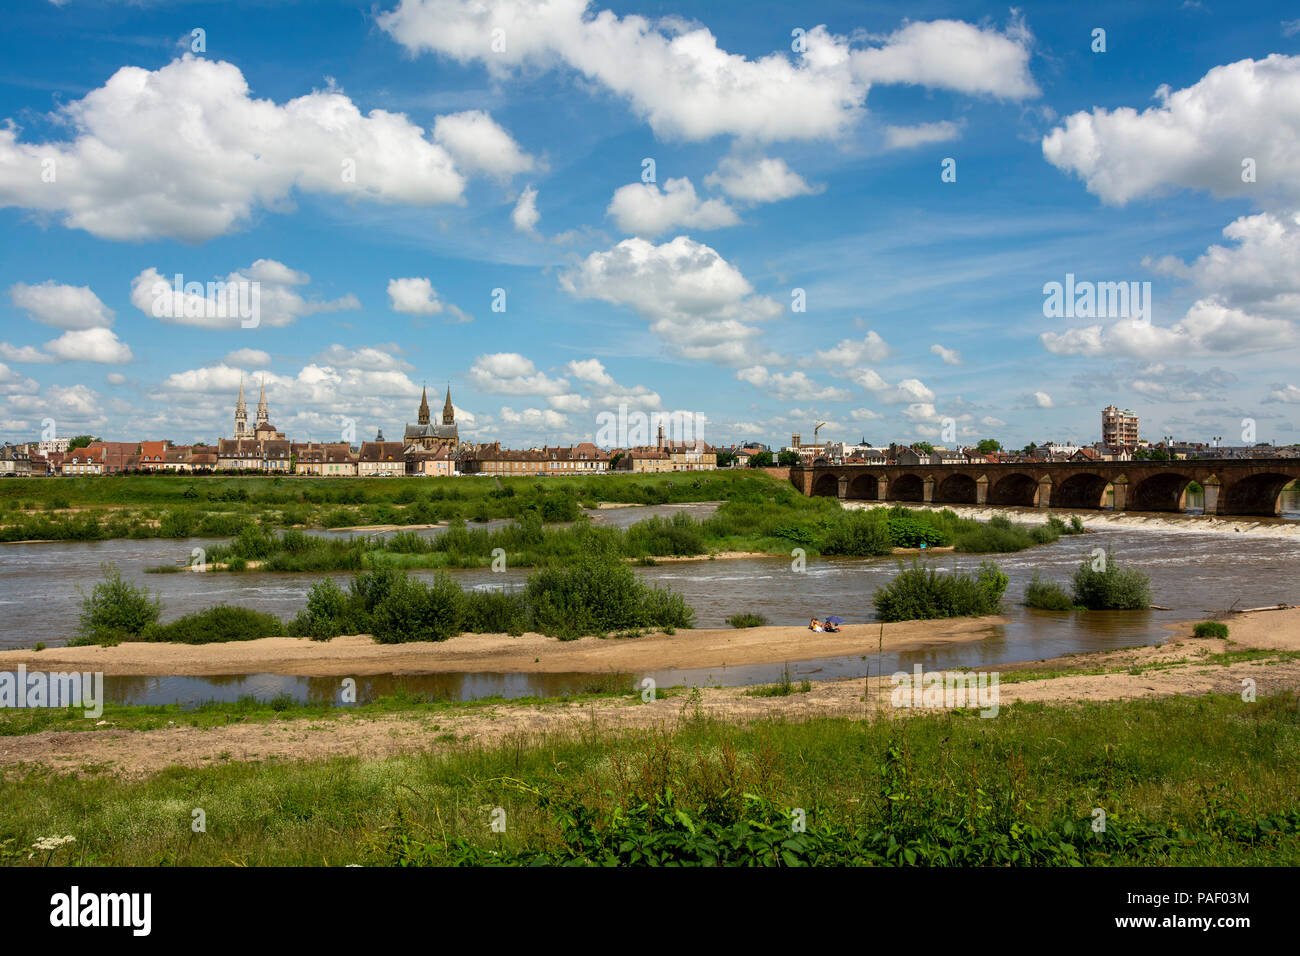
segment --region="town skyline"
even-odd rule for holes
[[[271,39],[302,28],[294,8],[228,6],[202,11],[110,4],[83,8],[26,0],[0,46],[22,82],[0,75],[0,223],[10,239],[0,269],[0,437],[35,441],[47,427],[114,440],[167,433],[180,442],[218,438],[240,379],[263,379],[284,433],[328,440],[350,419],[361,436],[400,426],[424,384],[450,385],[463,438],[509,445],[595,441],[601,412],[674,410],[703,418],[708,441],[776,444],[822,420],[838,436],[938,442],[949,419],[960,442],[1086,441],[1102,404],[1143,405],[1150,435],[1234,436],[1250,418],[1260,441],[1295,442],[1300,368],[1296,119],[1280,106],[1300,95],[1300,27],[1281,5],[1250,23],[1196,5],[1152,13],[1114,3],[1050,16],[989,6],[957,19],[939,2],[913,6],[908,17],[814,2],[788,24],[754,23],[743,4],[678,5],[681,22],[605,12],[625,28],[620,55],[596,64],[583,57],[600,4],[557,6],[497,52],[479,43],[514,4],[337,3],[318,9],[310,45],[287,48]],[[256,127],[271,147],[252,150],[242,132]],[[57,38],[63,57],[45,57],[39,38]],[[254,8],[260,29],[241,27]]]

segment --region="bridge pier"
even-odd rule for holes
[[[838,499],[843,500],[847,499],[850,485],[850,478],[846,475],[841,475],[837,481],[837,495]]]
[[[1219,505],[1222,482],[1216,475],[1212,475],[1201,483],[1204,491],[1204,515],[1219,515]]]
[[[889,478],[882,474],[877,478],[876,493],[876,500],[880,502],[885,502],[888,498],[888,494]]]
[[[1049,476],[1045,475],[1039,479],[1037,493],[1035,497],[1035,506],[1041,508],[1050,508],[1052,496],[1052,482]]]
[[[989,477],[985,474],[981,474],[976,480],[976,505],[987,505],[988,495]]]
[[[1113,494],[1113,511],[1123,511],[1128,509],[1128,479],[1126,475],[1121,475],[1112,481]]]
[[[933,503],[936,484],[936,478],[931,474],[923,478],[923,502],[928,504]]]

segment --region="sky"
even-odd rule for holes
[[[524,447],[592,440],[617,412],[674,414],[708,442],[788,444],[791,433],[856,442],[1097,442],[1104,405],[1134,409],[1145,439],[1297,442],[1300,386],[1300,6],[1265,3],[978,4],[838,2],[585,3],[580,0],[406,0],[220,3],[11,0],[0,50],[0,438],[11,442],[88,433],[110,440],[212,441],[233,435],[233,404],[242,379],[251,407],[264,382],[273,424],[294,440],[399,438],[427,385],[435,417],[450,386],[462,439]],[[1052,309],[1052,283],[1071,289],[1071,308]]]

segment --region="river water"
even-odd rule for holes
[[[919,652],[802,660],[797,645],[789,648],[790,673],[797,678],[855,677],[922,664],[927,667],[974,666],[1153,643],[1165,638],[1161,624],[1194,619],[1225,608],[1300,602],[1300,521],[1222,520],[1124,513],[1085,516],[1090,532],[1015,554],[992,556],[1009,577],[1004,623],[988,639]],[[215,604],[228,603],[290,617],[303,607],[308,589],[321,575],[252,572],[146,575],[144,567],[187,561],[193,547],[211,547],[217,540],[146,540],[0,545],[0,610],[6,622],[0,648],[29,647],[39,640],[56,647],[76,631],[81,589],[88,591],[99,577],[100,562],[115,562],[124,576],[157,592],[163,603],[163,621]],[[813,616],[839,614],[851,628],[871,626],[871,592],[898,572],[898,559],[812,559],[799,571],[790,558],[763,558],[664,563],[635,570],[644,581],[678,590],[697,611],[697,627],[720,627],[731,614],[744,611],[762,614],[773,624],[802,624]],[[1153,601],[1169,609],[1134,612],[1044,612],[1021,607],[1022,589],[1036,570],[1063,583],[1095,547],[1112,549],[1116,560],[1140,568],[1151,576]],[[108,678],[109,699],[137,703],[193,702],[288,694],[302,701],[336,696],[339,680],[251,674],[222,678]],[[571,693],[592,688],[590,674],[441,674],[358,680],[361,700],[398,688],[459,699]],[[778,679],[785,665],[619,675],[629,685],[647,675],[662,684],[745,684]],[[704,517],[715,505],[691,504],[601,510],[594,519],[620,525],[677,510]],[[476,569],[450,572],[467,588],[520,588],[530,571]],[[937,552],[923,559],[946,569],[970,570],[984,557]],[[953,510],[986,517],[994,511],[958,507]],[[1031,520],[1042,515],[1027,511],[1009,516]],[[326,574],[345,584],[349,573]]]

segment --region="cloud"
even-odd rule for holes
[[[242,348],[228,353],[222,361],[225,364],[240,367],[269,367],[272,363],[271,356],[266,351],[250,348]]]
[[[1210,300],[1199,300],[1191,306],[1183,318],[1172,326],[1162,327],[1137,319],[1122,319],[1109,326],[1095,325],[1073,329],[1060,333],[1041,333],[1040,339],[1045,348],[1054,354],[1093,357],[1107,356],[1157,359],[1183,355],[1236,354],[1283,349],[1300,344],[1300,334],[1292,322],[1247,314]]]
[[[743,202],[758,203],[775,202],[801,195],[812,195],[822,190],[812,187],[788,166],[783,159],[766,157],[746,158],[728,156],[721,161],[716,171],[708,175],[704,181],[706,185],[721,189],[732,198]]]
[[[535,234],[540,215],[536,206],[537,189],[529,185],[521,193],[511,215],[512,222],[516,231],[527,234]]]
[[[660,394],[642,385],[624,386],[616,382],[597,358],[582,360],[571,360],[566,366],[566,372],[572,377],[587,384],[591,389],[596,400],[603,404],[624,403],[643,408],[659,408],[662,404]]]
[[[507,405],[501,408],[501,419],[503,423],[513,425],[523,425],[533,428],[542,428],[550,430],[565,429],[568,425],[568,420],[565,414],[549,409],[525,408],[518,412]]]
[[[637,183],[625,185],[616,190],[606,211],[622,232],[652,238],[672,228],[713,229],[737,225],[741,220],[725,202],[715,199],[699,199],[689,178],[667,179],[662,192],[657,184]]]
[[[766,392],[774,398],[783,401],[848,401],[852,396],[847,390],[816,383],[805,372],[798,370],[788,373],[771,373],[761,364],[737,370],[734,377]]]
[[[389,204],[424,206],[461,202],[466,182],[449,151],[402,115],[377,109],[365,114],[337,89],[317,90],[282,104],[252,97],[243,73],[233,64],[187,55],[157,70],[122,66],[103,86],[60,108],[52,119],[73,131],[70,141],[20,143],[16,126],[0,127],[0,204],[58,215],[64,225],[110,239],[135,240],[168,237],[196,243],[244,228],[260,209],[289,209],[294,190]],[[475,143],[493,138],[487,126],[456,115],[444,137],[473,161]],[[497,162],[506,166],[519,161],[510,156]]]
[[[1268,395],[1262,400],[1266,403],[1280,402],[1290,404],[1300,404],[1300,388],[1290,384],[1277,383],[1270,385]]]
[[[849,415],[850,419],[856,422],[863,422],[880,420],[883,416],[879,413],[873,410],[866,408],[857,408],[850,411]]]
[[[1033,39],[1021,20],[1015,18],[1004,33],[959,21],[943,20],[910,23],[891,34],[882,46],[853,52],[851,57],[853,69],[858,78],[868,83],[896,83],[920,85],[974,95],[991,95],[1002,99],[1018,100],[1038,96],[1039,90],[1032,77],[1028,65]]]
[[[511,0],[402,0],[395,9],[378,15],[379,26],[412,53],[431,52],[462,62],[480,62],[499,80],[521,70],[571,69],[627,101],[661,138],[697,141],[728,134],[754,143],[837,137],[858,121],[871,83],[916,83],[959,91],[1020,98],[1037,92],[1027,68],[1030,38],[1017,23],[1003,33],[949,20],[907,25],[875,48],[852,50],[849,40],[817,25],[805,32],[806,51],[792,56],[784,50],[754,59],[722,50],[710,30],[673,17],[655,21],[636,15],[621,17],[608,10],[595,12],[586,0],[554,0],[542,4]]]
[[[830,349],[816,351],[818,364],[841,366],[851,366],[869,362],[879,362],[889,357],[893,352],[878,333],[870,329],[862,340],[844,339]]]
[[[707,360],[737,367],[764,360],[764,353],[756,353],[759,330],[749,323],[770,319],[783,313],[784,307],[769,297],[755,295],[752,286],[739,271],[708,246],[682,236],[657,246],[641,238],[626,239],[607,251],[593,253],[574,268],[560,275],[561,288],[580,299],[594,299],[629,307],[650,321],[650,327],[670,351],[685,358]]]
[[[354,348],[349,348],[339,344],[332,344],[313,359],[315,363],[337,368],[354,369],[370,371],[412,371],[415,367],[394,353],[396,346],[384,347],[365,346]]]
[[[455,305],[441,301],[429,278],[420,277],[390,279],[387,290],[392,310],[399,313],[421,315],[431,315],[447,313],[451,322],[458,323],[470,322],[474,318]]]
[[[24,376],[0,362],[0,394],[11,395],[38,392],[39,384],[35,380]]]
[[[1276,54],[1261,60],[1244,60],[1213,68],[1192,86],[1176,91],[1162,85],[1156,92],[1157,105],[1140,112],[1127,106],[1112,111],[1102,107],[1070,115],[1041,141],[1044,157],[1054,165],[1083,179],[1087,189],[1107,203],[1122,205],[1131,200],[1180,188],[1208,191],[1217,197],[1248,197],[1258,203],[1268,198],[1300,203],[1300,115],[1292,105],[1300,99],[1300,58]],[[1255,182],[1243,178],[1243,159],[1254,160]]]
[[[944,364],[951,365],[961,365],[962,363],[960,352],[956,350],[946,348],[939,344],[933,344],[930,348],[930,352],[940,357]]]
[[[950,121],[937,122],[907,126],[886,126],[885,131],[886,148],[891,149],[908,149],[918,146],[954,140],[960,136],[963,124]]]
[[[124,385],[127,381],[126,376],[120,373],[113,372],[115,373],[108,373],[105,377],[106,383],[111,386],[119,386]]]
[[[165,323],[212,329],[240,328],[254,307],[259,310],[257,325],[272,327],[291,325],[299,318],[319,313],[360,308],[360,302],[352,294],[330,301],[308,301],[294,287],[310,283],[309,275],[293,270],[276,260],[258,259],[248,268],[231,273],[223,279],[205,284],[178,276],[168,280],[153,267],[147,268],[132,280],[130,300],[140,311]],[[182,281],[182,291],[176,292],[177,281]]]
[[[69,330],[87,329],[112,326],[115,313],[104,304],[89,287],[58,284],[53,279],[37,285],[17,283],[10,287],[10,297],[15,306],[27,312],[31,319],[46,325]]]
[[[519,353],[502,353],[479,355],[470,370],[470,380],[475,387],[485,392],[497,394],[552,396],[569,394],[569,383],[563,378],[553,379],[536,369],[533,362]]]
[[[1157,272],[1192,282],[1202,294],[1228,306],[1279,316],[1293,316],[1300,313],[1300,212],[1283,215],[1265,213],[1240,217],[1224,228],[1223,235],[1236,244],[1231,246],[1213,245],[1190,265],[1174,257],[1166,257],[1157,261],[1144,260],[1144,264]]]
[[[31,346],[15,347],[6,342],[0,344],[0,357],[8,361],[34,363],[68,362],[80,361],[104,364],[124,364],[134,359],[131,350],[125,343],[120,341],[111,329],[97,327],[69,330],[57,338],[46,342],[42,351]]]
[[[936,397],[934,392],[917,379],[903,379],[895,385],[888,384],[878,373],[871,369],[856,369],[846,374],[846,378],[865,389],[874,393],[879,400],[887,404],[900,404],[933,403]]]
[[[437,117],[434,123],[433,138],[451,154],[460,167],[471,172],[482,173],[504,181],[517,174],[533,170],[536,166],[534,159],[522,151],[514,139],[485,112],[477,109]]]
[[[1050,395],[1042,391],[1036,391],[1028,397],[1028,403],[1036,407],[1046,409],[1055,407],[1052,399]]]

